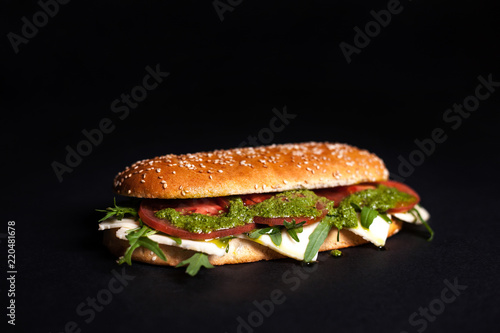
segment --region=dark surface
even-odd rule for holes
[[[460,124],[443,119],[447,109],[475,94],[479,76],[499,81],[496,5],[489,2],[462,5],[455,2],[402,1],[403,10],[347,64],[338,43],[353,43],[355,25],[361,27],[373,19],[369,14],[387,7],[386,0],[355,5],[348,2],[242,2],[220,20],[211,2],[186,4],[181,7],[159,3],[141,5],[119,1],[95,5],[73,1],[61,8],[16,55],[6,35],[10,32],[20,34],[23,16],[30,18],[41,8],[34,2],[23,5],[8,1],[2,5],[2,75],[0,79],[0,107],[2,112],[3,208],[1,233],[7,233],[7,221],[16,220],[16,323],[15,332],[111,331],[264,332],[280,331],[397,332],[422,332],[495,331],[499,309],[497,297],[499,215],[497,207],[499,91],[493,92]],[[252,134],[261,144],[318,140],[346,142],[373,151],[383,158],[394,178],[403,180],[420,192],[422,203],[431,213],[435,239],[428,243],[424,227],[407,226],[387,242],[386,252],[369,245],[344,250],[341,259],[321,254],[319,264],[309,267],[287,260],[218,267],[202,271],[192,279],[181,269],[135,264],[130,267],[118,266],[102,244],[96,221],[102,216],[93,210],[112,204],[111,181],[116,173],[137,160],[167,153],[184,153],[238,146]],[[85,138],[81,131],[95,129],[105,117],[116,127],[59,182],[51,165],[55,161],[64,163],[67,145],[74,148]],[[147,66],[156,67],[171,74],[123,119],[112,110],[112,102],[142,82]],[[437,127],[447,136],[411,171],[401,169],[401,158],[408,160],[419,149],[414,140],[427,141]],[[296,116],[270,139],[262,135],[274,116],[273,109],[284,110]],[[2,325],[6,324],[6,241],[1,239]],[[115,275],[124,273],[130,279],[123,288],[112,283],[115,294],[107,293]],[[89,303],[98,296],[106,303],[91,314]],[[449,283],[467,287],[454,294],[446,291]],[[437,313],[424,319],[428,306]],[[269,307],[271,298],[280,303]]]

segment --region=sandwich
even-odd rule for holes
[[[283,258],[290,258],[308,263],[317,261],[319,251],[329,251],[333,255],[341,254],[339,249],[370,243],[377,247],[385,247],[386,239],[400,231],[404,222],[424,225],[432,238],[434,233],[427,222],[429,214],[420,204],[420,196],[406,184],[388,180],[389,173],[381,159],[372,153],[346,144],[309,142],[294,144],[279,144],[256,147],[248,147],[178,155],[170,154],[136,162],[117,175],[113,183],[114,192],[118,195],[130,198],[129,202],[100,210],[106,214],[99,222],[99,230],[104,230],[104,243],[118,259],[119,264],[135,261],[158,265],[187,266],[186,272],[194,276],[201,267],[211,268],[217,265],[245,263]]]

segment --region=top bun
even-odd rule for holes
[[[297,189],[313,189],[387,180],[388,172],[382,160],[375,155],[347,144],[309,142],[296,144],[281,144],[257,147],[249,147],[179,155],[170,154],[136,162],[117,175],[114,181],[114,191],[121,195],[143,198],[176,199],[183,198],[199,198],[283,191]]]

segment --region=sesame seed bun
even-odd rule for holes
[[[230,241],[230,249],[227,254],[221,256],[209,255],[209,260],[212,265],[216,265],[235,264],[277,259],[286,257],[269,248],[248,240],[236,238]],[[132,255],[132,260],[157,265],[166,265],[175,266],[181,262],[189,258],[197,252],[184,249],[178,247],[159,244],[168,261],[164,261],[156,256],[153,252],[143,247],[137,248]],[[337,241],[337,229],[333,227],[319,251],[329,251],[335,249],[340,249],[364,244],[369,242],[345,229],[340,230],[339,241]],[[116,229],[104,230],[104,243],[115,256],[123,256],[130,244],[126,241],[116,237]],[[402,227],[402,221],[392,220],[388,234],[389,237],[397,233]]]
[[[382,160],[372,153],[346,144],[309,142],[296,144],[284,144],[256,147],[250,147],[180,155],[171,154],[136,162],[116,176],[114,182],[114,191],[120,195],[143,198],[175,199],[184,198],[200,198],[258,193],[275,192],[297,189],[314,189],[388,180],[388,172]]]

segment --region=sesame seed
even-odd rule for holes
[[[145,180],[143,179],[140,180],[141,183],[145,183]]]
[[[161,168],[157,168],[156,171],[157,173],[161,172]]]
[[[213,179],[212,175],[209,175],[209,179]]]
[[[258,185],[256,183],[255,185],[255,189],[258,189]]]
[[[219,169],[218,172],[220,173],[224,173],[222,172],[224,171]]]
[[[163,185],[164,190],[165,189],[167,188],[167,184],[165,182]]]
[[[172,174],[176,174],[176,171],[172,171]]]

